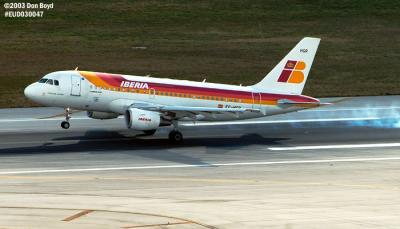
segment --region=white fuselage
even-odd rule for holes
[[[205,113],[195,115],[190,119],[197,120],[215,121],[245,119],[290,112],[305,108],[299,107],[292,107],[279,106],[276,102],[280,99],[298,99],[306,101],[315,101],[315,99],[305,96],[266,94],[256,91],[251,87],[229,85],[201,82],[197,82],[136,76],[118,75],[119,77],[123,77],[123,81],[113,82],[113,75],[104,75],[102,80],[94,73],[90,72],[70,71],[61,71],[48,74],[42,79],[47,79],[46,83],[37,82],[32,84],[25,89],[25,93],[27,97],[36,102],[47,106],[68,107],[81,110],[118,113],[119,114],[125,114],[126,109],[134,103],[140,103],[187,107],[238,108],[243,108],[251,110],[259,110],[259,112],[244,112],[239,114],[231,113],[215,113],[211,114]],[[180,91],[173,92],[178,86]],[[57,80],[58,85],[54,85]],[[48,80],[52,80],[51,84]],[[110,86],[112,82],[114,86]]]

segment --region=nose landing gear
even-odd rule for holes
[[[61,123],[61,127],[64,129],[68,129],[70,127],[70,123],[66,121],[62,121]]]
[[[69,107],[64,109],[65,115],[65,121],[62,121],[61,123],[61,127],[64,129],[68,129],[70,126],[69,119],[70,121],[71,115],[71,111]]]

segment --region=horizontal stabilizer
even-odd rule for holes
[[[313,102],[299,102],[286,99],[282,99],[277,101],[278,105],[278,106],[289,107],[293,106],[300,107],[308,108],[312,107],[316,107],[328,105],[331,105],[331,103],[327,103]]]

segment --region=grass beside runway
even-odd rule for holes
[[[322,37],[322,41],[307,84],[304,93],[315,97],[369,95],[400,94],[399,81],[397,77],[399,71],[400,35],[400,2],[387,0],[377,1],[296,1],[292,0],[274,1],[245,0],[237,1],[220,0],[186,1],[177,0],[167,1],[152,0],[136,1],[69,1],[54,0],[54,9],[46,11],[43,19],[1,18],[0,23],[1,32],[0,79],[0,107],[33,106],[23,95],[23,88],[48,72],[74,68],[117,73],[147,75],[193,80],[226,83],[250,85],[257,82],[304,36]]]

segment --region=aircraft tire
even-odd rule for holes
[[[175,131],[171,131],[169,134],[169,140],[173,143],[177,144],[182,142],[183,140],[183,136],[181,132],[177,131],[173,130]]]
[[[61,127],[64,129],[68,129],[70,127],[70,123],[66,121],[64,121],[61,123]]]

